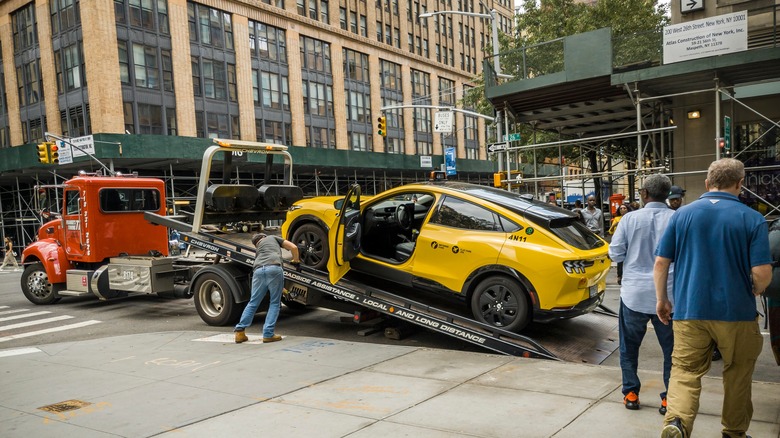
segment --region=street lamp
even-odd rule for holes
[[[442,11],[428,12],[420,14],[419,18],[423,19],[438,15],[448,14],[461,15],[490,19],[492,24],[492,43],[493,61],[494,69],[498,78],[508,76],[502,75],[499,60],[498,28],[497,13],[496,9],[491,9],[489,14],[478,13],[458,11]],[[496,121],[497,141],[503,141],[503,135],[501,110],[496,109]],[[502,172],[502,156],[498,153],[498,171]],[[508,162],[506,167],[509,167]]]

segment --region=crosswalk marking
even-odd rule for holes
[[[36,353],[41,351],[40,349],[33,347],[27,347],[23,348],[13,349],[2,351],[0,351],[0,357],[7,357],[20,355],[27,354]]]
[[[70,319],[74,316],[65,315],[59,316],[37,320],[30,321],[3,326],[0,326],[0,331],[5,330],[10,330],[18,328],[26,327],[34,325],[44,324],[57,321]]]
[[[4,315],[18,313],[27,312],[30,310],[26,309],[16,309],[14,310],[10,310],[0,311],[0,315]]]
[[[26,313],[24,314],[0,318],[0,322],[31,317],[33,316],[37,316],[52,313],[48,311],[38,311],[40,312],[36,312]]]
[[[24,338],[48,333],[56,332],[78,328],[85,327],[91,325],[100,323],[102,321],[92,320],[82,322],[63,326],[62,326],[41,330],[13,335],[4,337],[0,337],[0,342],[4,342],[16,339]]]

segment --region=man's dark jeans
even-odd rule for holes
[[[647,314],[634,311],[625,306],[621,300],[619,316],[620,363],[622,372],[622,391],[625,396],[630,392],[640,393],[641,385],[637,372],[640,346],[647,330],[648,321],[652,322],[660,345],[664,355],[663,376],[665,389],[660,395],[661,399],[666,398],[671,368],[671,356],[674,342],[673,337],[672,324],[664,325],[655,314]]]

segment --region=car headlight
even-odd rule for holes
[[[591,260],[568,260],[563,262],[563,266],[566,272],[570,274],[575,273],[580,273],[584,274],[586,272],[586,268],[593,266],[595,262]]]

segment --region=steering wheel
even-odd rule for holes
[[[395,212],[396,216],[396,220],[401,230],[406,232],[411,231],[414,214],[414,203],[408,203],[406,204],[402,204],[397,207]]]

